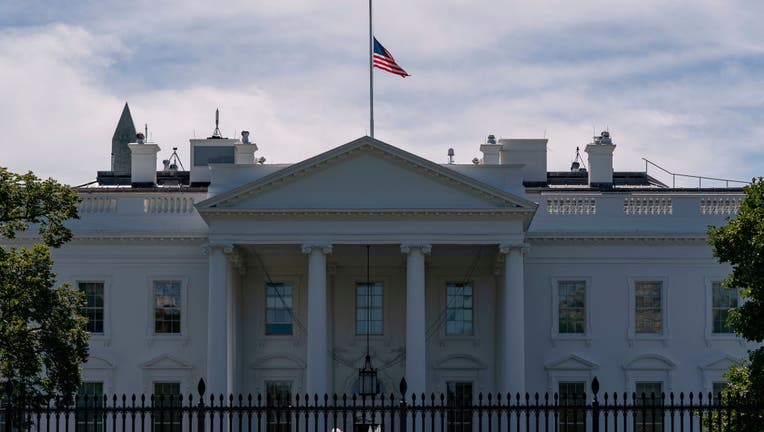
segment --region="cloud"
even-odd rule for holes
[[[482,1],[450,0],[413,2],[395,1],[375,5],[376,32],[412,77],[407,79],[376,73],[376,131],[380,139],[436,161],[445,161],[446,148],[456,148],[458,162],[467,163],[478,154],[478,144],[490,133],[505,137],[549,137],[549,169],[567,169],[577,147],[589,143],[593,129],[611,128],[617,144],[616,169],[642,170],[644,156],[675,171],[721,177],[747,178],[761,173],[759,144],[764,136],[762,83],[764,29],[758,24],[764,5],[741,2],[647,0],[622,4],[600,1]],[[352,1],[229,2],[225,4],[170,0],[162,2],[73,2],[66,8],[44,1],[0,5],[0,22],[8,24],[0,34],[0,90],[12,103],[0,106],[4,138],[2,164],[19,171],[29,169],[74,183],[94,178],[96,170],[109,167],[110,139],[124,100],[129,100],[137,126],[148,123],[152,138],[162,146],[163,157],[176,146],[187,164],[187,139],[211,133],[214,108],[221,107],[223,132],[230,136],[249,128],[268,162],[295,162],[365,134],[368,130],[366,4]]]

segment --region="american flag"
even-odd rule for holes
[[[410,75],[396,63],[391,53],[387,50],[374,37],[373,66],[385,71],[404,77],[408,76]]]

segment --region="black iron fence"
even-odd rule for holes
[[[79,397],[65,404],[58,400],[32,406],[14,406],[11,388],[7,388],[0,417],[0,432],[24,431],[71,432],[238,432],[349,432],[413,431],[434,432],[553,431],[557,432],[620,431],[642,432],[695,431],[764,431],[764,407],[745,400],[729,400],[721,396],[703,393],[635,394],[599,393],[596,377],[590,394],[479,394],[472,400],[446,395],[407,395],[404,379],[398,394],[366,396],[351,395],[295,396],[288,399],[258,395],[237,396],[205,395],[204,382],[200,380],[197,395]]]

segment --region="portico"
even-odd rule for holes
[[[305,161],[271,173],[256,173],[248,182],[241,179],[247,176],[212,167],[212,177],[238,178],[239,184],[196,205],[209,227],[209,271],[207,380],[210,391],[217,393],[241,392],[253,376],[256,383],[266,378],[298,380],[301,392],[318,393],[345,392],[336,384],[346,378],[334,375],[339,371],[350,378],[358,345],[353,331],[353,309],[346,307],[348,294],[353,303],[361,262],[358,253],[363,245],[374,245],[373,280],[384,280],[384,312],[392,315],[385,321],[386,331],[372,340],[379,347],[374,366],[390,365],[388,385],[405,375],[412,393],[432,392],[440,385],[432,370],[448,355],[476,350],[476,344],[492,357],[481,372],[498,378],[492,390],[524,391],[525,383],[523,262],[524,234],[536,207],[533,203],[383,143],[365,137]],[[483,322],[470,338],[437,337],[437,324],[446,309],[445,283],[466,278],[475,282],[476,300],[496,304],[493,322]],[[264,337],[255,324],[265,313],[262,303],[264,281],[294,280],[293,335]],[[464,261],[465,249],[477,257],[477,272],[469,273],[470,263]],[[404,187],[413,184],[421,185],[414,189]],[[236,269],[247,269],[243,276]]]

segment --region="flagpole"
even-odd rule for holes
[[[373,84],[373,48],[374,50],[373,42],[372,19],[372,0],[369,0],[369,76],[370,108],[370,137],[374,140],[374,123]]]

